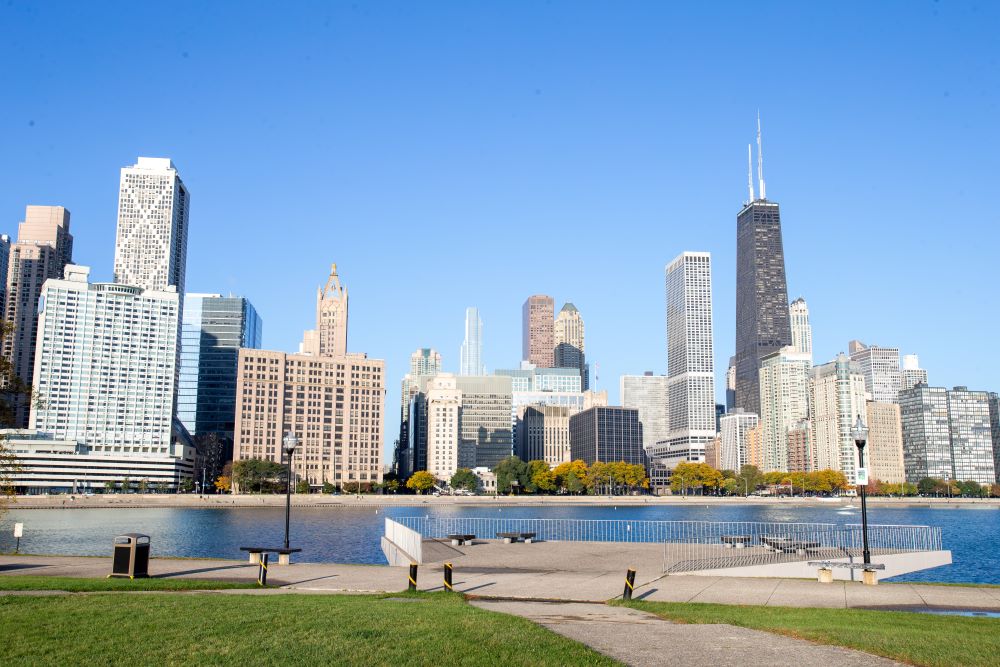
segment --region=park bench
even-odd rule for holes
[[[279,556],[279,565],[285,565],[289,564],[290,554],[301,552],[301,548],[279,548],[257,547],[240,547],[240,550],[249,553],[249,564],[260,564],[260,557],[262,553],[277,553]]]
[[[809,561],[808,566],[818,568],[818,581],[822,583],[833,583],[833,568],[844,568],[852,570],[863,570],[863,582],[869,585],[873,585],[877,584],[876,570],[885,570],[885,564],[879,563],[871,563],[867,564],[861,563],[833,561]]]
[[[471,545],[476,536],[473,534],[450,534],[446,536],[451,542],[452,546]]]
[[[720,539],[725,544],[726,548],[744,548],[751,544],[752,539],[750,535],[722,535]]]
[[[526,544],[530,544],[535,537],[537,533],[521,532],[498,532],[495,536],[499,539],[503,539],[504,543],[515,543],[522,539],[523,539]]]

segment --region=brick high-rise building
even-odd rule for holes
[[[883,403],[868,400],[866,411],[866,424],[869,432],[866,450],[866,459],[869,479],[877,479],[885,483],[898,484],[905,482],[905,474],[900,406],[895,403]]]
[[[27,386],[32,383],[37,342],[38,306],[44,283],[49,279],[62,279],[65,267],[71,263],[73,238],[70,232],[70,212],[61,206],[27,206],[24,221],[20,222],[17,242],[10,246],[6,279],[4,318],[11,328],[3,341],[2,354],[11,364],[14,375]],[[29,400],[15,399],[12,406],[14,410],[14,427],[23,428],[28,425],[30,410]]]
[[[551,297],[544,295],[533,295],[524,302],[522,309],[522,359],[542,368],[550,368],[554,366],[554,301]]]
[[[328,357],[341,356],[347,353],[348,316],[348,289],[340,284],[336,263],[332,264],[330,274],[324,287],[318,288],[316,306],[316,329],[305,332],[300,351],[311,355]]]

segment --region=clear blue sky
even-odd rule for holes
[[[614,400],[620,373],[665,372],[663,265],[684,249],[713,254],[716,363],[720,400],[726,363],[734,347],[735,217],[746,195],[746,143],[753,138],[755,113],[762,112],[768,196],[782,205],[789,292],[810,302],[817,362],[831,359],[853,337],[919,354],[933,384],[1000,390],[996,352],[1000,154],[1000,4],[987,2],[779,3],[552,2],[158,3],[13,3],[0,7],[0,230],[14,234],[26,204],[59,204],[71,209],[76,262],[92,266],[97,280],[111,278],[119,169],[141,155],[173,158],[192,194],[187,284],[191,291],[246,294],[263,317],[265,347],[291,351],[314,317],[314,293],[335,261],[351,294],[349,349],[387,360],[387,446],[396,432],[399,383],[413,348],[433,345],[457,371],[465,306],[478,305],[485,321],[485,362],[489,369],[516,366],[520,357],[520,305],[533,292],[576,303],[587,323],[587,354]]]

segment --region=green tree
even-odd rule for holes
[[[920,479],[917,485],[919,493],[923,495],[931,495],[939,492],[942,481],[931,477],[927,477]]]
[[[528,467],[527,473],[528,477],[527,486],[528,490],[534,493],[542,492],[547,493],[554,491],[556,488],[555,478],[549,465],[544,460],[533,460],[527,463]]]
[[[528,478],[528,465],[516,456],[511,456],[501,460],[494,468],[494,472],[497,480],[497,493],[511,493],[514,487],[516,486],[523,490],[527,486]]]
[[[969,480],[968,481],[958,482],[957,485],[962,496],[974,498],[983,496],[983,487],[975,481]]]
[[[309,481],[305,479],[300,479],[295,486],[295,494],[309,494],[311,491],[311,487]]]
[[[336,489],[335,485],[329,481],[324,481],[322,488],[322,494],[333,494]]]
[[[738,493],[742,492],[742,490],[738,488],[738,484],[736,478],[724,478],[722,483],[721,490],[727,495],[734,495]]]
[[[737,493],[752,494],[764,483],[763,475],[757,467],[752,465],[743,465],[735,478],[737,483]]]
[[[104,493],[109,494],[113,493],[115,488],[115,482],[109,480],[104,483]]]
[[[144,495],[148,493],[149,489],[149,482],[148,478],[143,478],[139,480],[137,487],[138,493]]]
[[[129,477],[126,477],[121,481],[120,486],[121,491],[123,494],[127,494],[131,492],[133,483]]]
[[[193,478],[186,478],[181,481],[180,488],[181,492],[186,493],[191,493],[194,491],[195,485]]]
[[[414,473],[406,482],[406,487],[420,494],[422,494],[433,487],[436,481],[434,477],[431,473],[422,470]]]
[[[18,407],[27,408],[32,403],[40,405],[38,398],[33,392],[31,385],[22,381],[14,371],[13,364],[6,356],[0,356],[0,428],[13,427]],[[6,437],[0,436],[0,518],[5,514],[9,503],[14,499],[13,478],[21,469],[16,456],[5,443]],[[0,321],[0,345],[11,334],[13,326],[9,321]]]
[[[279,463],[265,459],[250,458],[234,462],[232,466],[232,482],[240,493],[273,493],[279,491],[284,491],[285,480],[287,473],[287,468]]]
[[[21,470],[16,457],[13,453],[6,445],[6,436],[0,436],[0,519],[6,513],[8,504],[14,497],[13,477]]]
[[[459,468],[454,474],[450,481],[451,487],[456,490],[464,490],[474,492],[477,490],[479,482],[478,478],[469,468]]]

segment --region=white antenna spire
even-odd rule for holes
[[[753,182],[752,153],[752,149],[751,144],[748,143],[748,176],[749,202],[751,203],[755,200],[755,196]]]
[[[757,118],[757,136],[758,158],[758,174],[760,197],[762,200],[766,199],[765,184],[763,173],[762,145],[761,142],[761,132],[760,115],[758,109]]]

